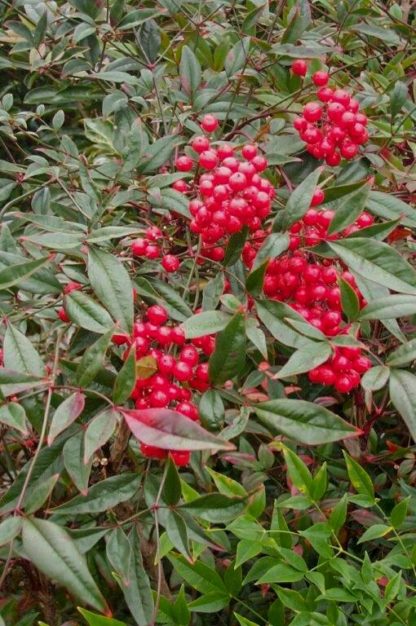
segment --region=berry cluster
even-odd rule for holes
[[[323,332],[328,336],[334,336],[342,332],[342,320],[341,295],[338,283],[339,278],[345,279],[356,292],[362,306],[364,302],[363,298],[356,285],[355,279],[350,272],[340,270],[330,261],[326,260],[322,262],[310,261],[305,253],[301,251],[296,251],[292,254],[288,254],[274,259],[269,262],[264,280],[263,291],[268,297],[288,303],[312,325]]]
[[[180,262],[178,257],[172,254],[163,254],[162,250],[158,242],[160,242],[163,238],[163,233],[157,226],[152,226],[146,229],[144,237],[140,237],[136,239],[131,243],[130,248],[133,256],[146,258],[150,260],[154,260],[162,257],[161,263],[166,272],[170,273],[175,272],[180,268]]]
[[[307,103],[303,108],[302,115],[295,118],[294,125],[300,137],[307,145],[308,152],[317,159],[324,159],[329,166],[336,166],[340,163],[342,158],[352,159],[358,154],[360,146],[367,142],[369,136],[367,128],[368,121],[367,116],[360,111],[359,102],[343,89],[333,89],[327,86],[330,77],[327,72],[319,71],[312,75],[312,80],[319,88],[316,95],[318,99]],[[292,65],[292,72],[303,77],[308,69],[305,61],[298,59]]]
[[[175,166],[178,171],[187,172],[197,168],[192,186],[197,197],[189,201],[189,209],[192,216],[190,227],[192,232],[201,235],[202,243],[201,256],[220,262],[224,257],[224,247],[227,237],[242,230],[246,225],[252,233],[259,229],[262,223],[270,214],[272,200],[275,194],[272,184],[260,174],[268,167],[267,159],[260,153],[255,145],[245,143],[240,152],[230,142],[213,145],[207,136],[201,135],[193,138],[189,144],[195,156],[182,155],[176,159]],[[205,116],[200,125],[205,132],[212,132],[211,128],[216,129],[213,116]],[[185,192],[191,188],[183,181],[176,181],[173,188]]]
[[[290,240],[289,249],[295,250],[303,246],[311,247],[326,241],[334,241],[347,236],[364,228],[371,226],[374,222],[374,218],[369,212],[362,212],[360,216],[349,226],[342,231],[331,234],[327,233],[335,214],[334,210],[322,208],[321,210],[310,208],[306,213],[302,219],[294,223],[290,228]]]
[[[131,395],[137,409],[160,408],[170,408],[195,421],[199,420],[199,412],[197,407],[192,401],[192,390],[203,392],[209,388],[208,363],[199,361],[210,355],[215,347],[215,339],[211,334],[187,342],[182,329],[179,325],[168,324],[168,312],[158,304],[148,307],[145,318],[136,320],[132,336],[122,333],[114,334],[112,340],[116,345],[128,345],[123,357],[126,359],[131,350],[135,351],[139,372],[142,368],[146,373],[137,379],[136,385]],[[167,457],[168,451],[141,443],[141,451],[146,457],[161,459]],[[176,465],[186,465],[189,461],[190,453],[186,451],[170,451]]]
[[[368,358],[364,356],[360,347],[337,347],[332,357],[325,363],[309,371],[308,376],[311,382],[330,386],[334,386],[336,390],[342,393],[348,393],[359,385],[362,376],[371,366],[371,362]]]

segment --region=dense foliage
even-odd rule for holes
[[[416,624],[416,477],[414,440],[416,436],[416,348],[415,191],[415,4],[378,0],[249,0],[242,2],[168,0],[140,3],[124,0],[0,0],[0,56],[0,308],[1,312],[0,423],[0,625],[192,625],[393,626]]]

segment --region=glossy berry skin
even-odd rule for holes
[[[312,79],[313,83],[317,86],[322,87],[326,86],[329,80],[329,75],[327,72],[323,71],[317,71],[312,75]]]
[[[205,132],[210,133],[214,132],[218,127],[219,123],[218,119],[214,116],[210,114],[206,114],[203,118],[201,122],[201,127]]]
[[[63,307],[59,308],[57,313],[60,320],[65,323],[69,323],[70,321],[70,319],[68,315]]]
[[[208,170],[213,170],[217,166],[218,162],[218,158],[217,153],[213,150],[206,150],[200,154],[199,161],[199,165],[204,168]]]
[[[185,155],[178,157],[175,162],[175,166],[178,171],[183,172],[189,172],[193,167],[193,160],[189,157]]]
[[[316,188],[313,194],[311,201],[311,207],[313,207],[319,205],[323,203],[325,199],[325,195],[323,190],[319,188]]]
[[[72,292],[73,291],[81,290],[82,289],[82,285],[79,283],[74,281],[70,281],[67,285],[66,284],[63,290],[64,292],[64,294],[68,294]]]
[[[304,77],[306,75],[307,71],[307,62],[302,59],[297,59],[291,63],[291,69],[292,73],[298,76]]]
[[[165,270],[169,273],[171,273],[175,272],[179,269],[180,265],[180,263],[179,259],[175,256],[170,254],[166,255],[162,258],[162,265]]]
[[[173,370],[173,374],[176,379],[182,382],[191,380],[192,374],[192,367],[187,363],[183,361],[178,361],[175,365]]]
[[[153,305],[148,308],[147,313],[147,318],[151,324],[159,326],[165,323],[168,319],[168,314],[166,310],[162,306],[158,305]]]
[[[167,457],[167,451],[158,447],[141,443],[140,448],[141,453],[147,458],[156,459],[163,459]]]
[[[131,251],[134,256],[142,256],[145,254],[146,250],[148,244],[146,240],[142,238],[138,238],[132,242],[130,246]]]
[[[183,467],[189,464],[190,460],[190,452],[188,451],[170,451],[170,455],[172,459],[176,466],[181,467]]]
[[[209,149],[210,147],[210,142],[207,137],[203,136],[197,136],[192,140],[190,146],[191,144],[192,149],[199,154]]]
[[[152,260],[158,259],[160,255],[160,251],[159,247],[155,244],[147,244],[145,250],[144,255],[147,259]]]

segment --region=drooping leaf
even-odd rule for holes
[[[98,513],[112,508],[121,503],[133,497],[139,487],[140,480],[138,474],[128,473],[112,476],[91,486],[87,495],[79,495],[59,506],[51,510],[55,513],[75,515],[89,513]]]
[[[115,429],[117,421],[118,413],[111,408],[100,413],[90,421],[84,435],[84,463],[88,463],[95,451],[105,444],[112,435]]]
[[[56,437],[79,417],[83,410],[85,405],[85,397],[83,393],[79,392],[75,392],[63,401],[55,411],[49,428],[48,441],[48,445],[51,445]]]
[[[101,334],[105,332],[114,325],[114,323],[107,311],[91,298],[79,290],[74,290],[65,297],[65,309],[72,322],[89,331]]]
[[[42,359],[30,340],[11,324],[9,322],[4,339],[4,363],[5,367],[19,372],[23,372],[29,374],[33,374],[40,377],[44,375],[44,365]]]

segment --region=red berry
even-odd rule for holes
[[[80,290],[82,289],[82,285],[80,283],[73,281],[71,281],[63,288],[64,294],[68,294],[72,292],[73,291]]]
[[[250,144],[246,144],[242,149],[242,156],[246,159],[250,161],[251,160],[257,155],[257,147],[254,145]]]
[[[158,246],[154,244],[147,244],[145,250],[145,257],[149,259],[149,260],[153,260],[159,258],[160,254],[160,250]]]
[[[124,344],[129,343],[130,338],[128,334],[122,333],[117,333],[113,334],[111,339],[114,344],[119,346]]]
[[[300,76],[305,76],[307,71],[307,62],[302,59],[297,59],[291,63],[291,70],[293,74]]]
[[[352,367],[359,373],[365,373],[371,366],[371,361],[367,358],[368,357],[360,356],[352,362]]]
[[[327,72],[323,71],[316,71],[312,76],[312,80],[315,85],[320,87],[328,85],[327,84],[329,79],[329,75]]]
[[[193,161],[190,157],[186,155],[181,155],[183,156],[178,157],[175,162],[175,166],[177,170],[183,172],[187,172],[191,170],[193,166]]]
[[[149,347],[149,341],[145,337],[139,336],[134,340],[134,346],[136,357],[136,358],[140,358],[148,353]]]
[[[156,338],[157,341],[162,345],[169,345],[173,342],[172,339],[172,330],[170,327],[166,326],[160,326],[157,331]]]
[[[329,102],[332,100],[333,96],[333,91],[331,88],[327,87],[322,87],[322,88],[318,90],[317,95],[318,99],[323,102]]]
[[[182,193],[186,193],[189,189],[189,187],[187,183],[183,180],[181,179],[176,181],[172,184],[172,188],[177,191]]]
[[[256,155],[251,161],[251,162],[254,166],[257,172],[261,172],[265,170],[268,166],[268,162],[266,158],[262,155]]]
[[[175,451],[171,450],[170,453],[171,457],[174,462],[178,467],[182,467],[188,465],[190,461],[190,452],[188,451]]]
[[[66,323],[70,322],[70,319],[68,315],[63,307],[60,307],[57,312],[58,316],[62,322]]]
[[[148,308],[147,313],[147,318],[151,324],[158,326],[162,325],[164,323],[168,320],[168,314],[165,308],[159,305],[153,305]]]
[[[173,374],[177,380],[182,382],[189,381],[192,376],[192,368],[187,362],[181,361],[177,361],[174,367]]]
[[[161,407],[159,408],[165,407],[169,404],[170,400],[169,394],[160,389],[155,389],[150,393],[149,400],[149,404],[153,407]]]
[[[316,206],[323,203],[325,199],[325,195],[322,189],[318,188],[316,188],[313,194],[311,201],[311,207]]]
[[[201,122],[201,127],[204,131],[209,133],[213,132],[218,128],[219,124],[219,123],[218,119],[214,116],[210,114],[206,114],[203,118]]]
[[[162,265],[165,270],[170,273],[175,272],[179,269],[180,263],[179,259],[175,256],[170,254],[166,255],[162,258]]]
[[[200,154],[199,161],[200,166],[204,168],[209,170],[213,170],[217,166],[218,162],[218,158],[217,153],[213,150],[206,150]]]
[[[315,122],[321,119],[322,115],[322,108],[318,102],[310,102],[304,106],[303,111],[303,117],[309,122]]]
[[[176,406],[175,410],[193,421],[199,421],[199,412],[197,407],[193,404],[189,402],[181,402]]]
[[[185,334],[183,330],[178,326],[176,326],[171,329],[171,336],[172,342],[176,345],[183,345],[185,342]]]
[[[202,153],[210,148],[210,143],[207,137],[203,136],[196,136],[191,142],[191,146],[194,151],[198,153]]]
[[[167,451],[158,447],[141,443],[140,448],[141,452],[145,457],[149,458],[158,459],[162,459],[166,458],[167,454]]]
[[[143,256],[145,253],[148,244],[146,240],[142,238],[138,238],[132,242],[130,246],[132,254],[135,256]]]
[[[192,367],[198,364],[199,358],[198,352],[194,346],[190,345],[183,347],[179,355],[179,360],[183,361]]]
[[[160,373],[164,375],[168,375],[172,374],[175,363],[175,360],[173,356],[169,354],[161,354],[158,359],[158,369]]]
[[[348,393],[354,386],[354,385],[349,377],[345,375],[336,378],[335,383],[335,387],[339,392],[344,393]]]

